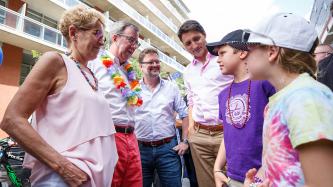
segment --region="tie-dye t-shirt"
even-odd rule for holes
[[[327,139],[333,141],[333,94],[329,88],[316,81],[307,74],[304,73],[269,99],[269,103],[265,110],[265,114],[263,134],[263,158],[262,168],[265,173],[265,178],[270,180],[274,186],[304,186],[304,176],[302,171],[298,153],[296,147],[303,144],[322,139]]]

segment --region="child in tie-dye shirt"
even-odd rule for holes
[[[292,14],[282,13],[275,15],[262,24],[256,31],[249,31],[250,37],[247,43],[249,52],[247,60],[250,74],[252,79],[267,79],[275,88],[278,92],[270,98],[265,110],[263,133],[263,148],[262,167],[255,178],[256,169],[248,170],[245,186],[271,186],[275,187],[304,186],[333,186],[333,94],[330,89],[313,79],[316,69],[316,63],[312,56],[313,51],[318,43],[317,36],[314,27],[303,18]],[[262,180],[266,180],[265,184],[257,184]]]

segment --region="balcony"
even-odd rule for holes
[[[175,2],[176,7],[180,7],[179,8],[183,13],[183,14],[186,19],[189,12],[188,8],[186,7],[185,6],[180,0],[173,0],[174,4]]]
[[[7,7],[0,6],[0,39],[1,41],[27,49],[35,49],[43,52],[56,49],[57,50],[63,52],[66,50],[66,44],[65,40],[60,31],[43,24],[16,12],[6,8]]]
[[[143,4],[152,12],[162,21],[171,28],[174,32],[175,33],[179,32],[178,31],[178,27],[169,19],[171,18],[166,17],[159,9],[148,0],[141,0],[139,1]]]
[[[134,20],[139,23],[167,44],[174,49],[174,51],[180,54],[188,60],[186,61],[190,61],[192,60],[192,56],[179,45],[172,39],[165,34],[157,27],[153,24],[147,19],[140,14],[125,2],[122,0],[107,0],[111,3]]]
[[[185,68],[185,67],[172,58],[168,56],[162,52],[157,49],[158,51],[160,60],[165,63],[165,64],[182,73],[183,73],[183,72]],[[149,48],[154,47],[150,45],[150,44],[143,40],[139,39],[140,44],[141,44],[139,48],[140,51],[144,50],[145,48]]]
[[[186,22],[185,21],[185,19],[184,18],[174,6],[167,0],[160,0],[160,1],[173,15],[174,16],[180,21],[180,23]],[[150,0],[152,1],[154,0]],[[156,1],[155,3],[157,3]]]
[[[75,5],[81,4],[85,5],[85,4],[77,0],[50,0],[53,1],[57,1],[63,4],[64,6],[65,4],[66,9],[70,7],[77,6]]]
[[[2,6],[0,6],[0,41],[1,41],[30,50],[34,49],[39,51],[44,52],[56,49],[60,52],[66,52],[66,42],[60,31],[53,28],[47,26],[43,24]],[[177,61],[158,50],[159,56],[162,62],[176,70],[183,73],[184,66],[177,62]],[[140,39],[139,41],[141,45],[139,49],[141,52],[144,48],[153,47],[148,43]],[[108,24],[112,23],[112,21],[108,19]]]
[[[184,71],[185,67],[175,60],[164,53],[157,49],[161,60],[163,62],[167,65],[180,72],[182,72]],[[66,8],[66,9],[76,5],[79,4],[83,4],[83,3],[77,0],[55,0],[57,1],[62,3]],[[153,47],[148,43],[145,41],[141,39],[139,39],[140,44],[139,50],[141,51],[146,48]],[[107,20],[107,25],[111,25],[113,22],[112,20],[108,19]]]

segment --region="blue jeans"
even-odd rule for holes
[[[182,187],[181,180],[181,164],[179,155],[172,148],[177,145],[177,139],[175,138],[170,142],[157,147],[151,147],[143,145],[139,143],[139,147],[141,158],[142,169],[143,179],[143,187],[151,187],[153,182],[154,172],[156,170],[159,177],[160,181],[162,187]]]

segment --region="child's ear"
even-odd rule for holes
[[[243,60],[247,57],[248,53],[248,51],[241,51],[240,54],[240,59]]]

